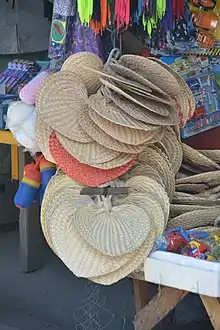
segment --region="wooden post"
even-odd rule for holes
[[[18,150],[18,146],[16,145],[11,145],[11,175],[11,179],[13,180],[17,180],[15,181],[19,180],[19,161]]]
[[[213,297],[203,296],[205,295],[200,295],[200,297],[206,310],[212,324],[215,330],[220,330],[220,304],[218,299]]]
[[[135,318],[134,322],[135,330],[150,330],[155,327],[157,323],[163,319],[177,304],[180,300],[181,301],[188,293],[181,290],[167,287],[163,287],[153,299],[143,308],[138,312]]]
[[[43,263],[44,249],[44,241],[40,225],[40,205],[36,202],[28,209],[21,209],[20,212],[19,230],[20,234],[20,248],[21,268],[23,272],[30,272],[38,270],[42,267]],[[20,181],[22,178],[25,164],[29,161],[27,153],[24,153],[22,148],[19,148],[19,171]]]
[[[133,289],[134,293],[135,305],[136,313],[137,313],[148,304],[149,300],[150,301],[148,293],[148,284],[147,282],[135,279],[133,279]]]

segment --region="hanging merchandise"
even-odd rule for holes
[[[117,59],[110,57],[104,66],[96,55],[86,52],[82,52],[69,57],[64,63],[60,72],[52,74],[45,79],[37,97],[37,139],[45,157],[56,163],[60,169],[50,181],[43,199],[41,217],[42,228],[48,243],[63,261],[77,276],[86,277],[97,283],[110,284],[119,280],[140,266],[153,247],[154,240],[161,235],[167,224],[169,212],[169,199],[172,200],[175,188],[174,173],[178,172],[182,159],[182,150],[179,141],[172,128],[166,126],[179,124],[181,113],[184,113],[184,120],[190,116],[189,97],[181,91],[181,87],[175,76],[160,64],[151,59],[133,55],[124,55]],[[72,243],[67,247],[70,259],[64,254],[62,244],[48,230],[55,226],[59,231],[60,239],[64,234],[69,242],[73,242],[75,254],[73,254]],[[64,228],[66,221],[72,221],[68,215],[72,206],[74,210],[74,221],[68,236],[59,227]],[[77,258],[82,252],[85,262],[83,267],[79,267]],[[169,159],[161,150],[169,150]],[[168,142],[165,147],[162,141],[163,137]],[[144,167],[146,176],[139,170]],[[65,203],[59,202],[64,197]],[[119,53],[114,50],[111,55]],[[148,166],[151,170],[147,176]],[[62,221],[58,220],[62,213]],[[113,261],[109,267],[109,260]],[[47,216],[50,208],[50,217]],[[137,231],[141,225],[142,230]],[[50,226],[47,221],[52,221]],[[56,93],[56,99],[52,96]],[[171,159],[172,164],[167,160]]]
[[[7,69],[0,73],[0,94],[11,94],[18,95],[20,88],[22,87],[30,81],[41,69],[40,64],[34,61],[22,60],[14,60],[13,62],[9,62],[8,65]]]
[[[109,23],[111,18],[110,7],[110,6],[107,1],[108,0],[101,0],[97,1],[94,1],[93,4],[93,11],[92,15],[88,18],[88,22],[90,22],[90,27],[91,27],[93,31],[97,34],[101,31],[103,31]],[[80,16],[81,22],[83,22],[81,18]],[[92,18],[91,21],[90,20],[90,18]]]
[[[219,31],[219,5],[220,7],[219,1],[212,1],[208,2],[198,1],[166,1],[165,13],[157,23],[152,31],[151,30],[152,24],[148,30],[148,36],[146,36],[145,41],[146,45],[150,48],[152,53],[162,55],[174,53],[191,54],[206,54],[215,55],[219,53],[219,41],[220,36]],[[149,27],[150,20],[148,18],[148,24],[143,24]]]
[[[55,164],[50,162],[43,157],[42,155],[39,163],[39,167],[41,176],[41,183],[39,191],[40,204],[42,204],[43,199],[46,188],[49,182],[53,175],[55,175],[56,171],[56,166]]]
[[[135,2],[114,0],[82,0],[77,3],[73,0],[65,1],[55,0],[51,33],[49,56],[56,61],[56,69],[43,71],[20,91],[21,101],[10,107],[8,125],[11,119],[19,125],[11,125],[11,129],[31,153],[35,152],[36,162],[25,168],[24,178],[15,197],[17,207],[29,207],[39,198],[41,206],[41,225],[45,238],[53,251],[76,276],[86,278],[96,283],[108,285],[116,282],[136,271],[141,270],[150,252],[179,253],[183,257],[187,256],[208,261],[219,261],[218,236],[212,233],[219,224],[220,206],[219,200],[220,184],[220,153],[208,154],[194,150],[181,142],[181,137],[187,137],[220,124],[220,58],[184,55],[185,52],[198,51],[217,47],[219,22],[219,5],[217,1],[155,0],[139,0]],[[122,48],[122,35],[131,25],[143,43],[136,52],[145,56],[126,54]],[[24,133],[28,124],[34,135],[28,140]],[[151,54],[160,54],[160,59]]]
[[[82,24],[86,24],[88,25],[92,16],[93,12],[93,0],[82,0],[77,2],[77,7],[80,19]]]
[[[157,27],[158,26],[159,28],[159,26],[158,22],[162,19],[166,11],[166,1],[162,0],[155,1],[151,0],[149,0],[146,6],[143,11],[142,18],[142,22],[145,30],[147,30],[149,36],[151,38],[153,29],[155,29],[157,34],[158,31],[158,38],[159,36],[159,31]]]
[[[39,73],[31,80],[24,86],[20,89],[19,96],[21,100],[27,104],[31,105],[35,105],[36,98],[37,92],[40,87],[47,76],[54,72],[60,71],[61,63],[60,61],[52,60],[53,61],[39,62],[41,65],[41,69]]]
[[[67,55],[70,40],[71,36],[71,29],[70,29],[72,22],[74,16],[76,12],[76,0],[69,0],[65,1],[59,0],[55,0],[54,3],[53,16],[51,26],[50,41],[49,48],[49,52],[48,56],[52,59],[62,59],[66,58],[66,53]]]
[[[37,114],[36,123],[36,135],[40,150],[45,158],[40,166],[41,186],[34,195],[39,192],[42,203],[41,214],[41,224],[44,235],[50,247],[64,263],[76,276],[86,278],[94,282],[106,285],[112,284],[140,269],[153,249],[175,252],[184,256],[211,261],[219,261],[218,237],[214,236],[214,232],[219,224],[220,206],[219,200],[220,182],[220,152],[211,154],[197,151],[182,143],[180,139],[180,129],[184,130],[187,125],[195,119],[199,99],[197,94],[198,90],[192,79],[200,79],[200,88],[205,89],[211,86],[211,77],[218,67],[217,60],[194,57],[162,57],[163,61],[156,58],[127,54],[121,55],[119,49],[113,49],[105,65],[97,55],[87,52],[80,52],[71,56],[64,61],[60,71],[49,75],[42,83],[37,94],[36,103]],[[205,73],[209,75],[208,85],[202,77]],[[194,68],[195,77],[191,74]]]
[[[157,20],[154,20],[154,25],[152,30],[152,25],[147,24],[148,28],[148,35],[145,39],[145,43],[150,49],[152,53],[157,54],[164,54],[174,52],[181,50],[183,51],[187,49],[197,47],[196,34],[195,28],[192,23],[192,19],[188,4],[188,2],[184,0],[175,0],[171,1],[167,0],[166,1],[154,2],[154,7],[156,6],[158,12],[156,16]]]
[[[114,15],[117,27],[117,28],[126,27],[129,25],[130,19],[130,1],[128,0],[122,0],[124,1],[119,0],[115,0],[115,11]]]
[[[172,68],[184,79],[191,90],[195,99],[196,105],[194,115],[182,128],[182,137],[186,138],[210,129],[214,127],[219,126],[220,122],[220,84],[219,80],[220,64],[219,58],[208,57],[184,56],[180,57],[163,57],[162,59],[170,63]]]
[[[15,206],[19,208],[27,208],[31,207],[32,203],[37,201],[38,197],[40,200],[40,204],[42,203],[43,197],[47,186],[49,182],[52,177],[56,172],[56,165],[51,163],[45,159],[43,155],[35,156],[35,162],[26,165],[24,169],[23,177],[15,196],[14,199]]]
[[[26,103],[26,104],[33,105],[35,104],[35,101],[37,90],[41,85],[45,79],[49,74],[48,70],[46,70],[41,72],[36,76],[26,85],[20,90],[19,95],[20,99]]]
[[[220,27],[219,21],[220,5],[220,1],[194,1],[194,0],[190,2],[190,11],[192,19],[192,22],[196,30],[196,39],[198,45],[190,49],[186,49],[184,53],[187,54],[210,55],[217,56],[220,52],[219,45],[220,39],[220,35],[219,31]]]
[[[97,49],[102,49],[100,37],[107,28],[115,28],[119,35],[130,26],[134,24],[139,32],[137,33],[143,35],[145,44],[152,54],[161,55],[178,53],[185,54],[197,52],[199,54],[206,53],[210,48],[212,53],[218,49],[218,41],[220,36],[219,17],[219,2],[213,1],[209,3],[198,1],[176,0],[150,0],[146,1],[140,0],[134,3],[127,0],[97,0],[99,1],[87,0],[79,1],[77,5],[69,0],[67,2],[63,9],[58,5],[60,0],[56,0],[54,6],[54,18],[52,22],[51,33],[51,41],[49,51],[49,57],[65,59],[70,55],[76,52],[78,43],[80,44],[80,51],[92,51],[103,58]]]
[[[17,208],[29,208],[33,202],[35,202],[37,199],[38,190],[40,186],[41,178],[40,179],[39,163],[42,157],[41,155],[36,161],[36,163],[27,164],[24,169],[23,177],[18,189],[18,190],[14,198],[14,202]]]
[[[102,58],[101,36],[98,34],[96,35],[89,26],[82,25],[81,23],[78,15],[75,15],[72,25],[72,38],[71,47],[69,50],[69,55],[84,51],[87,51],[92,53]]]
[[[87,2],[80,1],[78,4],[78,13],[76,7],[76,0],[67,0],[64,6],[63,0],[55,0],[54,3],[53,19],[51,25],[51,29],[49,51],[49,58],[58,60],[62,60],[66,59],[70,55],[82,51],[90,51],[101,57],[100,48],[100,36],[95,34],[89,27],[89,24],[92,11],[92,1],[87,3]],[[88,24],[85,25],[86,21]]]

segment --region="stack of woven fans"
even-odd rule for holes
[[[105,67],[98,57],[91,53],[83,52],[71,56],[64,63],[60,72],[52,74],[46,78],[37,96],[37,140],[43,154],[48,160],[57,164],[58,172],[51,180],[47,188],[42,205],[41,216],[42,229],[49,245],[58,256],[76,276],[88,278],[97,283],[112,284],[142,267],[143,262],[152,249],[155,239],[162,234],[165,228],[177,224],[177,217],[188,212],[189,199],[197,198],[188,194],[188,188],[192,183],[191,171],[186,172],[184,167],[191,157],[187,148],[180,143],[179,129],[193,114],[196,105],[193,96],[187,85],[172,69],[156,59],[124,54],[117,61],[110,58]],[[205,225],[213,225],[219,210],[213,201],[210,210],[216,217]],[[214,171],[219,169],[219,165],[214,161],[210,161],[214,167],[204,167]],[[178,194],[189,196],[185,206]],[[208,157],[199,153],[205,163],[209,161]],[[193,211],[201,210],[199,203]],[[175,192],[175,175],[178,176]],[[208,191],[209,182],[203,188]],[[196,164],[189,164],[194,168]]]
[[[220,226],[220,150],[196,150],[185,144],[182,144],[183,156],[183,161],[180,169],[176,177],[175,191],[170,210],[170,219],[167,227],[172,228],[177,226],[186,229],[198,228],[202,230],[211,231]]]

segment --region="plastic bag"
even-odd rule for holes
[[[35,154],[40,151],[40,150],[37,144],[35,127],[36,125],[36,110],[34,106],[25,104],[23,101],[18,101],[11,104],[8,109],[6,121],[6,129],[9,129],[13,135],[20,145],[24,146],[31,154]]]

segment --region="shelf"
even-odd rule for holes
[[[15,145],[17,146],[17,142],[14,138],[11,132],[10,131],[0,130],[0,144],[4,144]]]

